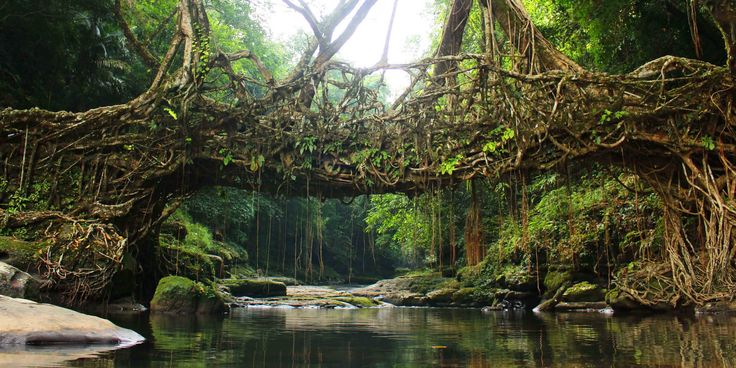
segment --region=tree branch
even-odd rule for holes
[[[122,14],[121,4],[121,0],[115,0],[114,9],[114,14],[128,42],[133,49],[141,58],[146,65],[151,68],[157,68],[159,65],[159,61],[144,45],[140,43]]]

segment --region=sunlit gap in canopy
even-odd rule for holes
[[[389,45],[388,62],[392,64],[408,63],[429,56],[433,34],[438,31],[437,22],[438,12],[434,9],[432,0],[398,0],[395,19]],[[357,67],[369,67],[375,65],[382,56],[393,7],[395,0],[378,0],[356,31],[336,56],[336,59],[346,61]],[[293,44],[294,38],[300,35],[312,35],[309,25],[301,15],[289,7],[281,0],[259,0],[255,2],[257,11],[265,22],[265,28],[269,30],[273,39],[284,44]],[[395,99],[410,85],[410,76],[403,70],[386,70],[384,79],[390,91],[389,102]],[[338,4],[338,0],[305,0],[311,10],[321,19]],[[339,36],[352,17],[352,13],[336,29],[334,37]]]

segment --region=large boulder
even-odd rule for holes
[[[29,274],[3,262],[0,262],[0,295],[3,295],[15,298],[20,298],[36,300],[39,298],[40,292],[41,282],[36,279]]]
[[[484,292],[481,288],[469,287],[465,287],[457,290],[452,296],[453,305],[465,307],[480,307],[492,304],[495,299],[490,292]]]
[[[426,295],[429,300],[429,304],[436,306],[447,306],[452,304],[453,300],[453,295],[459,290],[455,288],[442,288],[432,291]]]
[[[222,285],[227,287],[232,295],[238,297],[264,297],[287,296],[287,289],[284,283],[275,281],[267,278],[259,278],[257,279],[227,279],[219,281]]]
[[[222,297],[214,287],[202,284],[180,276],[168,276],[160,280],[151,303],[151,312],[156,313],[185,314],[213,314],[225,312],[226,307]]]
[[[551,298],[555,294],[557,290],[566,285],[569,285],[573,280],[573,276],[572,272],[568,271],[550,271],[546,274],[543,282],[545,289],[545,298]]]
[[[133,344],[141,342],[145,339],[134,331],[119,327],[107,320],[51,305],[38,303],[29,300],[0,296],[0,345],[16,344],[57,344],[64,343],[87,344]]]
[[[605,290],[599,286],[586,281],[572,285],[562,294],[562,301],[567,302],[594,302],[603,301],[605,297]]]

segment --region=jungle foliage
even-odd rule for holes
[[[508,265],[539,276],[549,264],[567,264],[611,281],[619,270],[640,271],[645,263],[669,259],[673,269],[656,273],[659,281],[669,278],[667,291],[701,303],[730,289],[732,239],[732,122],[733,36],[722,30],[734,10],[723,2],[705,1],[699,7],[671,1],[525,1],[539,33],[518,1],[436,1],[438,13],[449,14],[443,34],[437,34],[437,58],[404,67],[414,73],[414,89],[390,105],[375,74],[330,61],[343,39],[328,39],[342,18],[359,21],[375,1],[365,1],[351,19],[347,1],[316,28],[323,27],[303,49],[303,59],[295,60],[288,46],[271,44],[248,0],[89,1],[66,1],[42,7],[38,2],[7,1],[0,4],[0,104],[11,107],[0,114],[5,171],[0,181],[3,234],[49,240],[44,266],[64,278],[76,268],[109,261],[99,281],[83,283],[89,295],[106,286],[131,244],[140,249],[167,222],[187,235],[163,232],[161,246],[175,274],[182,253],[193,260],[195,277],[218,277],[226,263],[246,262],[259,273],[282,273],[317,282],[355,273],[384,277],[398,265],[456,270],[464,266],[493,273]],[[323,197],[390,191],[408,193],[358,197],[349,206]],[[53,256],[71,249],[95,249],[71,264]],[[253,193],[262,190],[278,193],[282,184],[308,196],[299,199]],[[78,114],[16,109],[31,107],[82,112]],[[702,263],[691,260],[704,252],[708,257]],[[589,158],[597,164],[573,166]],[[691,252],[693,238],[701,247]]]

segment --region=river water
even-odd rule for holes
[[[163,316],[112,317],[117,324],[136,330],[149,340],[145,343],[131,348],[109,352],[85,354],[85,359],[71,355],[53,364],[68,367],[409,367],[691,367],[736,366],[736,316],[613,316],[596,313],[536,314],[529,312],[484,312],[468,309],[390,308],[342,310],[251,308],[234,310],[230,316],[219,318]],[[49,366],[52,360],[40,360],[40,365]]]

